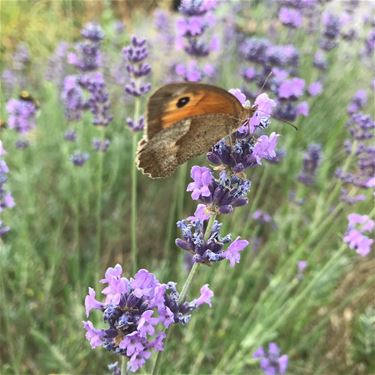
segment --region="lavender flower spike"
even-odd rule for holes
[[[172,324],[186,324],[190,319],[191,313],[203,304],[211,305],[211,299],[213,295],[207,284],[202,287],[200,297],[190,302],[179,303],[179,294],[176,288],[176,283],[161,284],[153,274],[144,269],[139,270],[133,278],[129,279],[122,276],[122,267],[118,264],[114,267],[108,268],[104,277],[100,282],[107,285],[102,292],[106,297],[104,302],[96,301],[96,293],[91,287],[85,299],[85,305],[87,317],[94,310],[100,311],[105,328],[96,328],[91,321],[84,321],[83,325],[86,332],[86,337],[92,348],[102,347],[109,351],[128,358],[128,370],[134,372],[143,367],[153,352],[159,352],[164,350],[164,341],[166,337],[164,330]]]

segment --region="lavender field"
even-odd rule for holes
[[[82,374],[299,375],[375,375],[375,260],[374,256],[375,194],[375,3],[364,0],[331,1],[319,0],[123,0],[41,0],[37,1],[3,0],[1,4],[0,209],[0,374]],[[154,92],[163,86],[163,90],[186,90],[172,110],[167,99]],[[196,122],[210,130],[210,134],[191,128],[176,142],[170,140],[177,130]],[[233,132],[212,141],[222,122],[236,124]],[[163,167],[173,170],[168,178],[152,179],[147,174]],[[161,140],[151,158],[142,160],[142,153],[158,136]],[[174,166],[165,161],[181,152],[189,156]],[[233,116],[232,106],[242,115]]]

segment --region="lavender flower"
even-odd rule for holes
[[[80,121],[84,107],[84,101],[82,88],[79,84],[79,77],[75,75],[70,75],[65,77],[62,90],[61,97],[64,107],[64,112],[65,116],[68,121]]]
[[[271,224],[273,223],[273,219],[271,215],[266,212],[262,210],[257,210],[251,215],[252,219],[260,224]]]
[[[196,219],[188,218],[178,222],[177,225],[181,232],[183,238],[176,239],[176,245],[182,249],[190,252],[193,256],[193,263],[200,263],[209,264],[226,259],[230,262],[231,267],[240,261],[240,252],[250,243],[246,240],[241,240],[239,236],[231,243],[231,235],[227,235],[223,237],[220,236],[220,231],[222,224],[215,220],[207,239],[205,237],[205,233],[207,221]],[[224,246],[228,244],[230,245],[225,249]]]
[[[313,97],[318,95],[322,93],[323,89],[323,88],[322,84],[318,81],[311,83],[308,88],[308,94]]]
[[[268,351],[265,351],[263,347],[261,347],[254,353],[253,357],[260,360],[260,366],[265,375],[281,375],[285,374],[288,366],[288,355],[281,355],[279,347],[276,343],[270,343],[268,347]]]
[[[104,37],[104,33],[98,24],[89,23],[82,29],[81,34],[85,39],[85,40],[77,44],[75,48],[77,50],[74,52],[68,53],[68,63],[73,65],[77,68],[82,72],[91,72],[97,70],[101,65],[102,59],[100,54],[100,50],[101,42]]]
[[[367,99],[364,91],[359,90],[353,98],[348,108],[350,114],[350,118],[346,124],[351,137],[346,140],[344,144],[345,151],[349,154],[353,153],[356,159],[356,165],[353,172],[344,171],[340,168],[336,170],[336,176],[346,184],[350,184],[365,189],[373,187],[373,180],[375,173],[375,148],[368,142],[371,142],[374,136],[375,122],[370,116],[361,112],[350,113],[354,110],[363,106]],[[353,141],[355,141],[356,146],[355,147]]]
[[[104,78],[103,74],[100,72],[96,72],[91,74],[87,74],[81,77],[79,81],[80,85],[86,89],[90,94],[89,98],[85,105],[89,109],[93,116],[92,123],[93,125],[106,127],[112,121],[113,117],[110,112],[110,106],[109,95]]]
[[[143,96],[149,92],[151,88],[151,84],[144,79],[151,73],[151,66],[145,61],[148,56],[148,52],[145,39],[139,39],[133,35],[131,42],[131,44],[123,49],[123,55],[127,64],[126,67],[128,73],[130,77],[130,83],[126,84],[125,89],[126,93],[135,97]]]
[[[111,143],[112,142],[108,139],[101,140],[97,138],[94,138],[92,141],[92,146],[95,151],[99,152],[106,152],[108,149]]]
[[[365,90],[358,90],[352,98],[347,108],[349,115],[351,115],[361,110],[367,103],[368,98]]]
[[[28,140],[24,139],[17,139],[15,143],[15,147],[22,150],[28,148],[30,146],[30,142]]]
[[[21,99],[10,99],[5,106],[9,116],[8,119],[8,127],[14,129],[21,134],[27,133],[35,127],[35,117],[37,109],[33,102]]]
[[[15,202],[13,198],[12,194],[7,191],[5,185],[7,181],[7,174],[9,173],[9,169],[6,163],[2,158],[6,155],[6,151],[3,147],[1,140],[0,142],[0,213],[5,210],[13,208],[15,206]],[[10,231],[10,228],[6,225],[0,220],[0,238],[4,236],[8,232]]]
[[[282,7],[279,12],[279,19],[281,23],[288,27],[293,28],[299,28],[302,24],[303,20],[302,18],[302,14],[298,10],[291,8],[286,7]]]
[[[306,185],[311,185],[315,182],[316,172],[319,165],[321,161],[321,145],[317,144],[310,144],[307,149],[304,155],[303,160],[303,168],[298,178],[299,181]]]
[[[64,139],[71,142],[75,142],[76,140],[77,135],[75,130],[69,130],[64,133]]]
[[[371,248],[374,240],[367,237],[364,233],[373,231],[375,227],[375,222],[366,215],[362,215],[353,213],[348,216],[348,226],[347,231],[344,237],[344,241],[349,247],[357,252],[361,256],[367,256],[371,252]]]
[[[80,167],[84,165],[89,158],[89,156],[88,154],[84,152],[76,151],[71,156],[71,160],[74,165]]]
[[[111,352],[128,357],[128,370],[134,372],[141,368],[150,357],[152,351],[164,351],[165,330],[172,324],[187,324],[193,311],[203,304],[211,305],[211,299],[213,295],[207,284],[202,287],[200,297],[190,302],[180,302],[175,283],[161,284],[153,274],[144,269],[139,270],[134,277],[129,280],[122,276],[122,267],[118,264],[113,268],[108,268],[104,278],[100,282],[107,285],[102,292],[106,297],[103,302],[97,301],[95,292],[91,287],[85,301],[86,314],[87,318],[93,309],[101,311],[106,328],[100,329],[94,327],[91,321],[84,321],[83,325],[86,330],[86,337],[93,349],[100,346]]]
[[[320,43],[320,47],[324,50],[329,51],[334,48],[337,44],[337,40],[340,34],[341,27],[341,23],[339,17],[327,12],[323,14],[322,20],[324,28],[323,33],[323,38]]]
[[[198,64],[197,59],[203,58],[207,58],[211,52],[217,51],[219,47],[218,40],[215,36],[208,40],[206,31],[214,22],[213,12],[217,5],[216,1],[208,0],[199,1],[191,0],[183,0],[179,9],[182,16],[177,21],[177,48],[183,48],[186,53],[193,58],[186,64],[179,63],[175,68],[175,73],[184,80],[195,81],[199,81],[205,76],[212,77],[215,71],[212,65],[207,65],[203,68]]]

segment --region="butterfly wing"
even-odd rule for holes
[[[232,95],[223,89],[210,85],[194,83],[177,83],[166,85],[155,92],[151,97],[148,104],[148,110],[147,121],[144,138],[140,141],[137,156],[137,166],[145,174],[153,178],[163,178],[171,175],[179,165],[196,156],[208,151],[219,140],[236,130],[241,124],[240,120],[243,115],[243,108],[239,101]]]
[[[147,111],[147,119],[145,131],[146,136],[149,140],[157,133],[163,129],[171,127],[175,125],[184,119],[209,114],[226,114],[234,117],[239,118],[243,112],[243,108],[240,102],[231,94],[225,90],[212,85],[190,82],[183,83],[173,83],[165,85],[156,91],[149,99]]]

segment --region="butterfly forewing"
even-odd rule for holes
[[[244,110],[240,102],[228,92],[215,86],[204,84],[187,82],[164,85],[149,98],[147,120],[144,139],[140,142],[138,150],[137,165],[142,172],[154,178],[166,177],[172,174],[178,166],[188,160],[209,150],[217,141],[236,130],[241,124],[241,120],[244,115]]]

